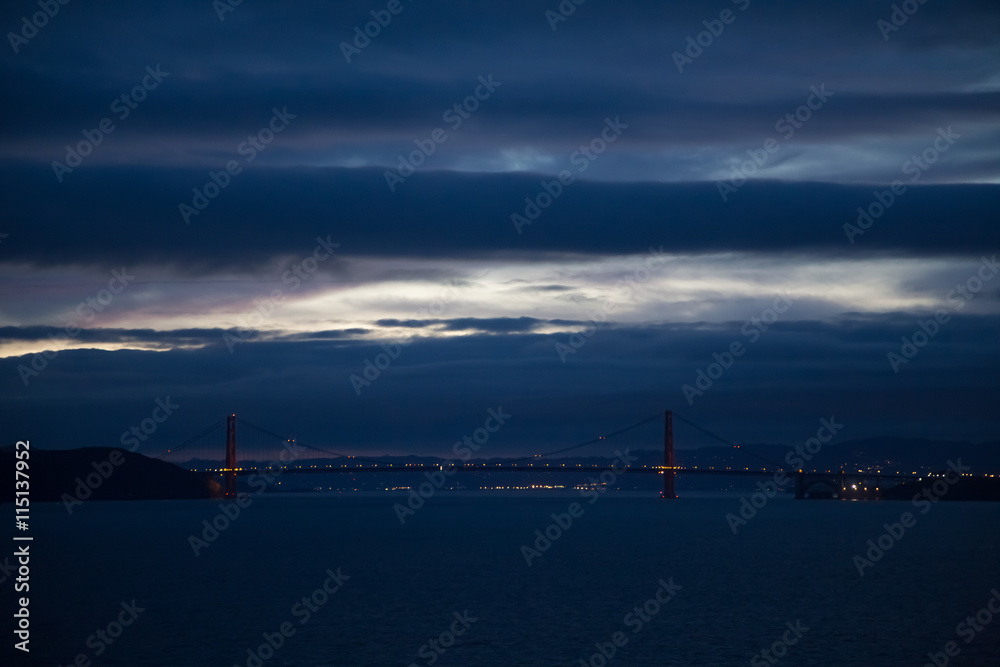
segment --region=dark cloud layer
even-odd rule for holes
[[[885,40],[876,22],[889,16],[892,7],[857,1],[816,8],[793,3],[721,3],[714,7],[698,2],[582,6],[554,30],[545,15],[560,4],[526,0],[495,7],[457,3],[409,4],[349,64],[340,49],[382,4],[366,2],[243,3],[220,22],[212,3],[190,0],[151,11],[120,2],[68,6],[27,44],[2,55],[5,91],[19,102],[0,109],[1,160],[24,159],[47,165],[110,112],[111,101],[141,81],[148,65],[170,73],[88,159],[91,163],[205,165],[230,159],[242,138],[265,124],[273,107],[288,107],[298,116],[292,129],[258,158],[269,165],[358,164],[388,166],[442,122],[442,111],[471,94],[479,76],[494,75],[503,85],[441,149],[437,168],[477,169],[499,161],[505,150],[538,150],[562,156],[593,136],[606,116],[622,115],[629,123],[627,155],[606,158],[591,171],[612,180],[701,180],[727,156],[738,156],[773,133],[774,121],[803,103],[812,85],[826,84],[836,97],[801,133],[810,147],[873,146],[903,162],[917,137],[932,136],[938,126],[956,125],[972,145],[954,164],[938,166],[928,179],[996,179],[996,166],[977,158],[997,149],[997,34],[1000,16],[988,2],[925,3],[905,26]],[[673,57],[727,6],[738,18],[681,74]],[[847,177],[864,171],[868,155],[837,156],[832,150],[823,154]],[[31,5],[6,5],[0,24],[14,27]]]
[[[83,169],[70,181],[59,186],[44,169],[3,169],[0,178],[10,185],[4,259],[42,265],[84,263],[131,265],[158,262],[211,269],[251,267],[278,254],[305,256],[312,251],[317,235],[341,243],[338,254],[439,257],[499,254],[568,253],[645,253],[651,245],[670,253],[743,252],[815,252],[835,255],[871,251],[925,254],[994,253],[1000,244],[995,215],[1000,208],[1000,186],[966,185],[910,187],[852,246],[843,225],[856,223],[859,209],[875,202],[873,187],[802,183],[748,183],[724,202],[713,184],[679,184],[575,182],[518,235],[510,215],[525,213],[526,200],[542,192],[539,176],[436,173],[415,174],[394,195],[387,190],[381,172],[372,170],[318,169],[253,170],[241,175],[187,226],[177,210],[208,177],[201,170]]]
[[[222,329],[180,329],[163,332],[150,329],[134,329],[93,328],[89,329],[79,329],[73,337],[82,343],[135,342],[144,342],[161,343],[167,345],[187,342],[202,343],[222,335]],[[66,327],[61,327],[40,325],[19,327],[11,326],[0,327],[0,341],[32,341],[57,340],[66,338]]]

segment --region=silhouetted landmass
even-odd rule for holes
[[[118,448],[89,447],[70,450],[52,450],[30,449],[29,463],[30,499],[34,501],[66,501],[64,494],[82,501],[91,500],[122,500],[208,498],[218,495],[220,488],[219,482],[207,474],[192,472],[170,463]],[[11,502],[14,497],[14,454],[11,448],[0,449],[0,469],[9,472],[3,476],[2,502]]]

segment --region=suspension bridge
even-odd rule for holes
[[[222,475],[225,497],[237,495],[237,477],[256,475],[339,473],[467,473],[570,473],[599,475],[603,473],[662,475],[661,498],[676,499],[675,482],[678,475],[716,475],[773,478],[783,475],[795,481],[795,498],[823,497],[836,498],[853,482],[880,484],[886,481],[900,482],[923,479],[926,475],[899,472],[793,469],[743,448],[741,452],[764,463],[761,467],[719,467],[675,464],[674,419],[735,450],[742,447],[669,410],[648,417],[617,430],[574,445],[531,456],[479,462],[446,460],[427,462],[394,461],[385,456],[379,459],[342,453],[279,434],[231,414],[157,457],[190,469]],[[553,463],[550,456],[590,453],[582,458],[608,460],[608,445],[627,451],[631,448],[650,450],[662,445],[662,462],[633,463],[627,460],[608,463]],[[650,441],[649,426],[658,430],[657,443]],[[685,456],[693,456],[697,450],[682,450]],[[628,438],[644,429],[646,433],[639,438]],[[305,463],[306,452],[316,455]],[[220,464],[218,457],[221,449],[224,455]],[[240,444],[237,448],[237,430]]]

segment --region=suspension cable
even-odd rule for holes
[[[535,458],[540,458],[570,451],[599,442],[601,440],[617,436],[634,429],[656,419],[662,418],[662,414],[658,413],[645,419],[603,436],[598,437],[572,446],[534,456],[529,456],[511,460],[510,462],[514,463]]]
[[[183,443],[173,448],[167,450],[163,453],[155,457],[161,459],[168,454],[177,452],[187,447],[195,441],[211,432],[215,429],[221,427],[222,423],[221,418],[196,435],[183,442]]]
[[[674,415],[678,420],[715,439],[734,448],[742,448],[735,444],[699,425],[683,417],[675,412]],[[745,453],[783,470],[784,466],[769,459],[746,450]]]
[[[299,440],[295,439],[296,444],[304,448],[342,458],[351,458],[376,464],[380,462],[373,459],[348,455],[338,452],[310,445]],[[275,433],[241,418],[240,422],[264,434],[275,438],[279,440],[293,440]]]

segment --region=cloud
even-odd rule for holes
[[[188,272],[211,274],[235,268],[250,269],[281,255],[290,259],[305,257],[320,237],[341,243],[328,270],[344,255],[452,257],[475,256],[513,257],[565,253],[630,254],[662,246],[667,253],[756,252],[813,252],[831,255],[872,252],[932,255],[991,252],[1000,244],[994,213],[1000,206],[1000,185],[911,186],[854,246],[849,242],[843,225],[857,223],[859,207],[869,207],[878,188],[810,183],[751,182],[723,203],[715,184],[681,184],[576,182],[518,235],[510,216],[525,213],[526,201],[542,191],[538,176],[423,173],[412,176],[406,187],[391,197],[378,170],[312,169],[251,170],[240,175],[202,214],[185,226],[177,206],[190,198],[190,188],[204,184],[207,172],[191,170],[96,168],[81,171],[73,180],[59,186],[45,169],[6,168],[0,174],[9,187],[7,238],[3,244],[2,262],[39,265],[164,263],[182,266]]]
[[[219,329],[177,329],[165,332],[148,329],[89,328],[81,330],[73,337],[84,343],[133,342],[150,342],[175,345],[193,342],[202,343],[221,336],[224,330]],[[66,331],[64,327],[46,326],[39,325],[22,327],[12,326],[0,327],[0,341],[38,341],[54,338],[66,338]]]
[[[20,103],[0,110],[1,159],[49,166],[104,117],[112,117],[117,127],[86,160],[88,166],[123,164],[218,169],[236,155],[237,144],[265,125],[276,105],[297,114],[292,126],[257,157],[255,166],[392,166],[436,127],[447,127],[443,112],[473,93],[478,76],[493,74],[503,85],[428,159],[428,170],[503,171],[564,166],[571,152],[595,135],[606,117],[620,115],[630,126],[624,141],[591,166],[586,176],[602,180],[713,180],[726,163],[773,135],[775,121],[803,103],[812,85],[826,84],[835,96],[784,149],[780,159],[794,164],[795,180],[874,181],[904,160],[922,139],[941,125],[960,127],[966,142],[925,177],[925,182],[997,181],[1000,175],[987,158],[997,153],[998,47],[994,38],[1000,21],[990,7],[974,1],[925,6],[886,42],[875,24],[892,9],[858,1],[824,7],[822,13],[787,3],[753,3],[681,75],[671,58],[718,13],[697,2],[580,8],[564,26],[552,32],[543,5],[532,1],[506,3],[503,12],[448,3],[435,7],[408,7],[348,65],[338,45],[370,18],[371,5],[361,0],[328,6],[321,3],[243,5],[222,23],[204,3],[178,3],[152,18],[119,1],[69,11],[70,20],[53,21],[22,53],[6,55],[5,90]],[[171,74],[128,117],[118,120],[110,105],[156,64]],[[115,30],[115,42],[91,39],[103,30]],[[8,25],[18,24],[20,10],[10,7]],[[862,155],[844,155],[845,144]],[[781,171],[761,175],[790,179]]]
[[[463,317],[454,319],[412,320],[382,319],[375,322],[379,327],[428,328],[436,328],[446,331],[475,331],[493,333],[529,332],[545,325],[546,321],[531,317],[500,317],[492,318]]]

